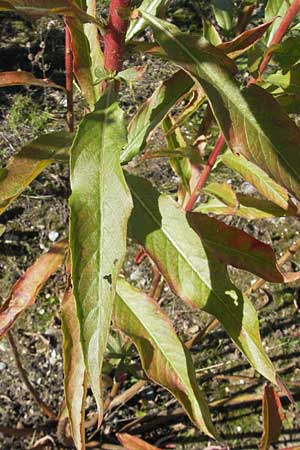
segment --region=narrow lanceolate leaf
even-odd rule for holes
[[[283,420],[284,418],[280,399],[277,393],[273,387],[267,384],[264,388],[263,397],[263,406],[262,410],[263,418],[263,434],[261,439],[260,446],[259,446],[261,450],[268,450],[271,444],[275,443],[279,440]]]
[[[63,262],[68,245],[68,241],[64,240],[55,244],[47,253],[43,255],[30,267],[14,285],[8,298],[0,308],[0,339],[10,329],[21,314],[34,303],[39,292],[48,279],[60,266]]]
[[[135,436],[125,433],[118,433],[117,436],[118,439],[122,445],[126,450],[161,450],[157,447],[149,444],[143,440]]]
[[[235,215],[239,217],[242,217],[248,220],[267,219],[277,217],[294,216],[295,214],[294,208],[287,210],[283,209],[271,202],[267,200],[250,196],[251,195],[237,194],[236,195],[238,203],[238,207],[233,207],[218,199],[209,199],[206,203],[202,203],[195,208],[192,212],[200,212],[205,214],[212,213],[222,215]]]
[[[159,87],[155,90],[153,94],[140,108],[129,124],[128,133],[128,142],[121,155],[121,162],[124,163],[129,161],[144,149],[148,140],[154,131],[175,105],[181,98],[188,94],[194,85],[194,81],[183,71],[178,71],[169,79],[161,83]]]
[[[139,5],[139,10],[145,11],[151,14],[156,15],[160,14],[166,7],[170,0],[143,0],[140,6]],[[136,20],[132,20],[129,26],[126,36],[126,41],[128,42],[133,38],[147,26],[147,22],[141,17]]]
[[[74,136],[72,133],[64,132],[56,132],[41,136],[32,142],[28,144],[17,154],[11,159],[6,167],[0,171],[0,214],[2,214],[7,208],[24,190],[47,166],[54,162],[68,162],[69,158],[69,152]]]
[[[225,203],[227,205],[232,208],[238,208],[238,201],[236,193],[235,193],[230,185],[226,183],[220,183],[212,182],[214,183],[210,183],[204,188],[204,192],[208,194],[213,195],[218,199]]]
[[[143,368],[150,379],[168,389],[182,405],[192,421],[204,432],[210,436],[216,437],[216,432],[212,424],[207,404],[203,394],[198,387],[192,360],[190,354],[179,339],[169,319],[156,302],[143,293],[132,287],[125,280],[119,279],[117,286],[117,294],[114,315],[115,324],[132,339],[138,350],[141,357]]]
[[[131,197],[120,166],[120,153],[126,142],[126,131],[122,110],[119,108],[113,86],[109,84],[106,91],[97,104],[94,112],[89,114],[82,120],[71,151],[71,181],[72,193],[70,201],[71,215],[71,242],[73,287],[76,300],[81,332],[81,339],[84,357],[90,383],[96,399],[101,418],[102,411],[101,370],[107,342],[112,313],[116,281],[125,255],[127,222],[132,206]]]
[[[64,372],[64,381],[65,395],[69,418],[72,430],[72,436],[77,450],[85,450],[85,411],[86,389],[87,385],[86,380],[86,374],[83,356],[80,341],[80,330],[76,312],[75,298],[74,298],[71,284],[68,280],[68,285],[61,304],[61,313],[63,340]]]
[[[206,94],[219,125],[229,146],[234,153],[241,154],[255,163],[297,197],[300,198],[300,130],[268,92],[256,85],[252,85],[242,91],[239,85],[225,65],[220,63],[216,48],[207,43],[201,45],[195,45],[190,35],[181,32],[172,25],[143,12],[143,15],[151,26],[156,39],[172,61],[187,71],[198,80]]]
[[[288,209],[288,193],[285,188],[281,186],[271,178],[259,167],[255,164],[249,161],[241,155],[234,155],[232,152],[228,151],[222,155],[222,160],[225,165],[239,174],[248,182],[256,188],[258,192],[272,202],[284,209]]]
[[[220,27],[226,30],[231,30],[233,24],[234,4],[233,0],[211,0],[212,5],[215,17],[217,22]]]
[[[187,213],[187,219],[190,225],[199,236],[204,247],[208,254],[214,255],[217,260],[233,266],[240,269],[246,270],[268,281],[277,283],[290,282],[295,281],[300,278],[300,273],[282,273],[277,265],[275,253],[271,247],[239,229],[228,225],[221,221],[203,214],[197,213]]]
[[[209,257],[199,237],[190,226],[184,212],[169,196],[161,195],[147,181],[137,177],[128,176],[128,180],[134,200],[134,207],[130,222],[131,233],[145,248],[147,252],[154,261],[174,292],[192,306],[203,309],[217,318],[234,341],[250,362],[258,371],[272,382],[276,382],[276,373],[261,343],[257,316],[254,308],[251,303],[231,282],[228,275],[226,266],[218,261],[213,256]]]
[[[265,10],[265,18],[267,21],[273,18],[275,18],[275,20],[266,37],[266,41],[267,45],[269,45],[280,24],[282,19],[286,13],[291,4],[291,0],[268,0]]]
[[[54,87],[60,89],[64,89],[64,87],[58,85],[45,78],[46,79],[39,79],[35,77],[31,72],[19,71],[11,71],[7,72],[0,72],[0,87],[12,86],[15,85],[32,85],[44,87]]]
[[[89,15],[77,5],[75,0],[7,0],[0,2],[0,10],[8,11],[11,10],[18,13],[27,15],[33,18],[39,18],[46,15],[55,14],[78,18],[83,23],[95,23],[100,28],[102,28],[102,23],[98,21],[93,17]]]

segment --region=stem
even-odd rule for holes
[[[16,344],[10,331],[8,331],[6,336],[10,345],[20,376],[26,387],[32,396],[35,401],[41,409],[46,416],[52,419],[58,419],[55,413],[51,411],[48,407],[39,396],[34,388],[31,384],[29,380],[26,372],[21,363],[21,362]]]
[[[300,0],[294,0],[282,20],[279,27],[273,37],[270,43],[270,46],[280,43],[282,39],[288,30],[289,27],[299,11],[300,7]],[[271,58],[272,54],[270,51],[264,58],[260,66],[259,71],[259,79],[261,78],[262,74]]]
[[[204,167],[203,171],[202,171],[196,186],[193,191],[185,209],[187,211],[191,211],[197,199],[199,192],[207,180],[218,156],[223,147],[225,140],[222,134],[219,136],[213,151],[210,153],[207,164]]]
[[[104,57],[104,66],[106,70],[114,71],[118,72],[122,70],[124,58],[125,41],[125,37],[128,25],[128,21],[123,19],[119,16],[118,11],[123,8],[127,8],[130,4],[130,0],[111,0],[110,4],[109,15],[109,20],[104,42],[105,42]]]
[[[73,92],[73,57],[71,47],[71,35],[70,30],[68,26],[67,21],[65,21],[65,62],[66,82],[67,104],[67,114],[66,118],[68,127],[70,132],[74,132],[74,115]]]

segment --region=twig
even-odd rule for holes
[[[71,35],[67,20],[65,20],[65,61],[66,83],[67,105],[67,113],[66,118],[68,127],[70,132],[74,132],[74,114],[73,91],[73,59],[71,41]]]
[[[56,414],[49,409],[49,408],[43,401],[39,396],[34,388],[31,384],[29,380],[26,372],[21,363],[17,347],[13,338],[12,334],[9,330],[6,335],[11,348],[12,352],[14,358],[21,378],[23,382],[35,401],[41,409],[45,415],[51,419],[57,419]]]

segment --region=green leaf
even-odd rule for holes
[[[47,166],[54,162],[69,162],[69,152],[74,136],[72,133],[64,132],[55,132],[49,134],[43,135],[27,145],[16,155],[10,160],[8,164],[0,173],[0,214],[2,214],[8,207],[24,190]]]
[[[286,190],[272,179],[259,167],[255,164],[249,161],[241,155],[234,155],[231,151],[226,151],[221,158],[224,164],[229,168],[240,174],[244,179],[255,187],[257,191],[269,200],[284,209],[288,209],[288,194]]]
[[[291,0],[268,0],[265,10],[265,20],[267,21],[275,17],[276,19],[273,24],[268,33],[267,32],[266,41],[267,45],[270,45],[270,43],[274,36],[280,24],[282,19],[286,13],[291,3]]]
[[[225,265],[219,262],[212,256],[208,257],[207,253],[195,231],[190,226],[184,212],[169,196],[161,195],[154,189],[148,181],[132,176],[127,177],[134,201],[134,209],[129,223],[132,236],[143,246],[148,254],[154,261],[164,277],[174,292],[185,301],[194,307],[200,308],[216,317],[252,365],[269,380],[276,383],[276,373],[261,343],[256,312],[250,301],[231,283]]]
[[[277,265],[275,253],[271,247],[239,229],[228,225],[221,221],[203,214],[194,213],[187,213],[187,219],[190,225],[200,238],[203,245],[208,255],[212,255],[219,261],[237,268],[248,271],[268,281],[276,283],[292,282],[299,279],[300,273],[282,273]]]
[[[126,248],[126,236],[127,222],[132,206],[131,197],[120,166],[120,152],[126,141],[126,131],[123,114],[117,103],[117,95],[114,91],[113,84],[108,84],[107,90],[97,103],[95,111],[87,115],[80,124],[71,152],[71,180],[72,194],[70,199],[71,217],[71,229],[72,278],[81,332],[81,340],[85,362],[92,390],[95,396],[101,421],[102,413],[102,395],[101,370],[107,342],[114,301],[116,281],[124,259]]]
[[[282,70],[287,70],[296,65],[300,64],[300,36],[293,36],[286,39],[281,43],[277,45],[273,52],[272,58],[279,64]]]
[[[177,28],[148,14],[143,13],[153,30],[156,39],[168,55],[171,60],[186,70],[199,81],[208,98],[212,109],[229,147],[237,154],[242,154],[248,159],[254,162],[298,198],[300,198],[300,153],[298,149],[300,145],[300,130],[268,92],[253,84],[242,91],[234,78],[224,66],[218,57],[217,49],[206,43],[202,43],[202,51],[199,45],[195,45],[187,34],[179,32]]]
[[[199,212],[206,214],[212,213],[222,215],[233,215],[244,218],[248,220],[267,219],[275,217],[295,216],[295,211],[293,208],[288,210],[284,210],[273,203],[267,200],[241,194],[236,194],[238,205],[237,207],[228,206],[228,204],[217,199],[209,199],[206,203],[202,203],[195,208],[192,212]]]
[[[159,15],[166,7],[170,0],[143,0],[139,8],[140,11],[145,11],[151,14],[155,15]],[[126,43],[132,39],[147,26],[147,22],[141,17],[138,19],[132,20],[129,26],[126,36]]]
[[[281,88],[286,93],[290,93],[295,94],[299,96],[300,94],[300,83],[299,79],[300,75],[300,64],[293,67],[287,71],[278,71],[272,74],[269,74],[263,77],[264,81],[265,81]]]
[[[19,71],[10,71],[8,72],[0,72],[0,87],[12,86],[17,85],[32,85],[44,87],[51,87],[59,89],[64,89],[64,87],[56,84],[47,79],[39,79],[35,77],[31,72]]]
[[[117,285],[117,294],[114,314],[115,324],[132,339],[138,350],[142,361],[143,368],[150,379],[169,390],[182,405],[193,423],[209,436],[216,437],[216,432],[212,424],[207,403],[203,394],[198,387],[193,364],[190,354],[177,336],[175,331],[169,319],[154,300],[131,286],[120,278]]]
[[[40,290],[53,273],[55,273],[61,265],[63,263],[68,246],[67,240],[63,240],[53,245],[48,252],[38,258],[34,264],[30,266],[17,282],[14,285],[7,300],[1,305],[0,312],[0,339],[9,331],[21,314],[34,303]]]
[[[132,159],[145,148],[147,141],[155,130],[170,111],[181,98],[188,94],[194,85],[194,81],[183,71],[177,71],[172,77],[161,83],[159,87],[155,90],[153,94],[140,108],[129,124],[128,133],[128,142],[121,154],[121,162],[124,163],[129,161]]]
[[[231,0],[211,0],[215,17],[217,22],[219,26],[227,31],[231,30],[233,25],[234,6],[234,2]]]
[[[207,193],[213,195],[220,200],[230,207],[233,208],[237,208],[238,206],[238,202],[236,194],[230,185],[226,183],[222,183],[222,184],[214,182],[207,185],[203,190]]]
[[[203,27],[203,35],[206,40],[209,41],[212,45],[217,46],[222,43],[222,39],[219,34],[215,27],[210,21],[203,17],[202,19]]]
[[[72,431],[72,436],[77,450],[85,450],[85,408],[87,384],[84,362],[80,341],[80,330],[78,320],[76,315],[75,300],[70,281],[68,281],[68,285],[61,303],[61,314],[63,341],[64,373],[64,382],[65,396],[68,413]]]

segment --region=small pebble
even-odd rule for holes
[[[51,231],[48,236],[48,237],[51,242],[55,242],[58,238],[59,237],[59,233],[56,231]]]
[[[0,371],[5,370],[7,366],[4,362],[0,362]]]

